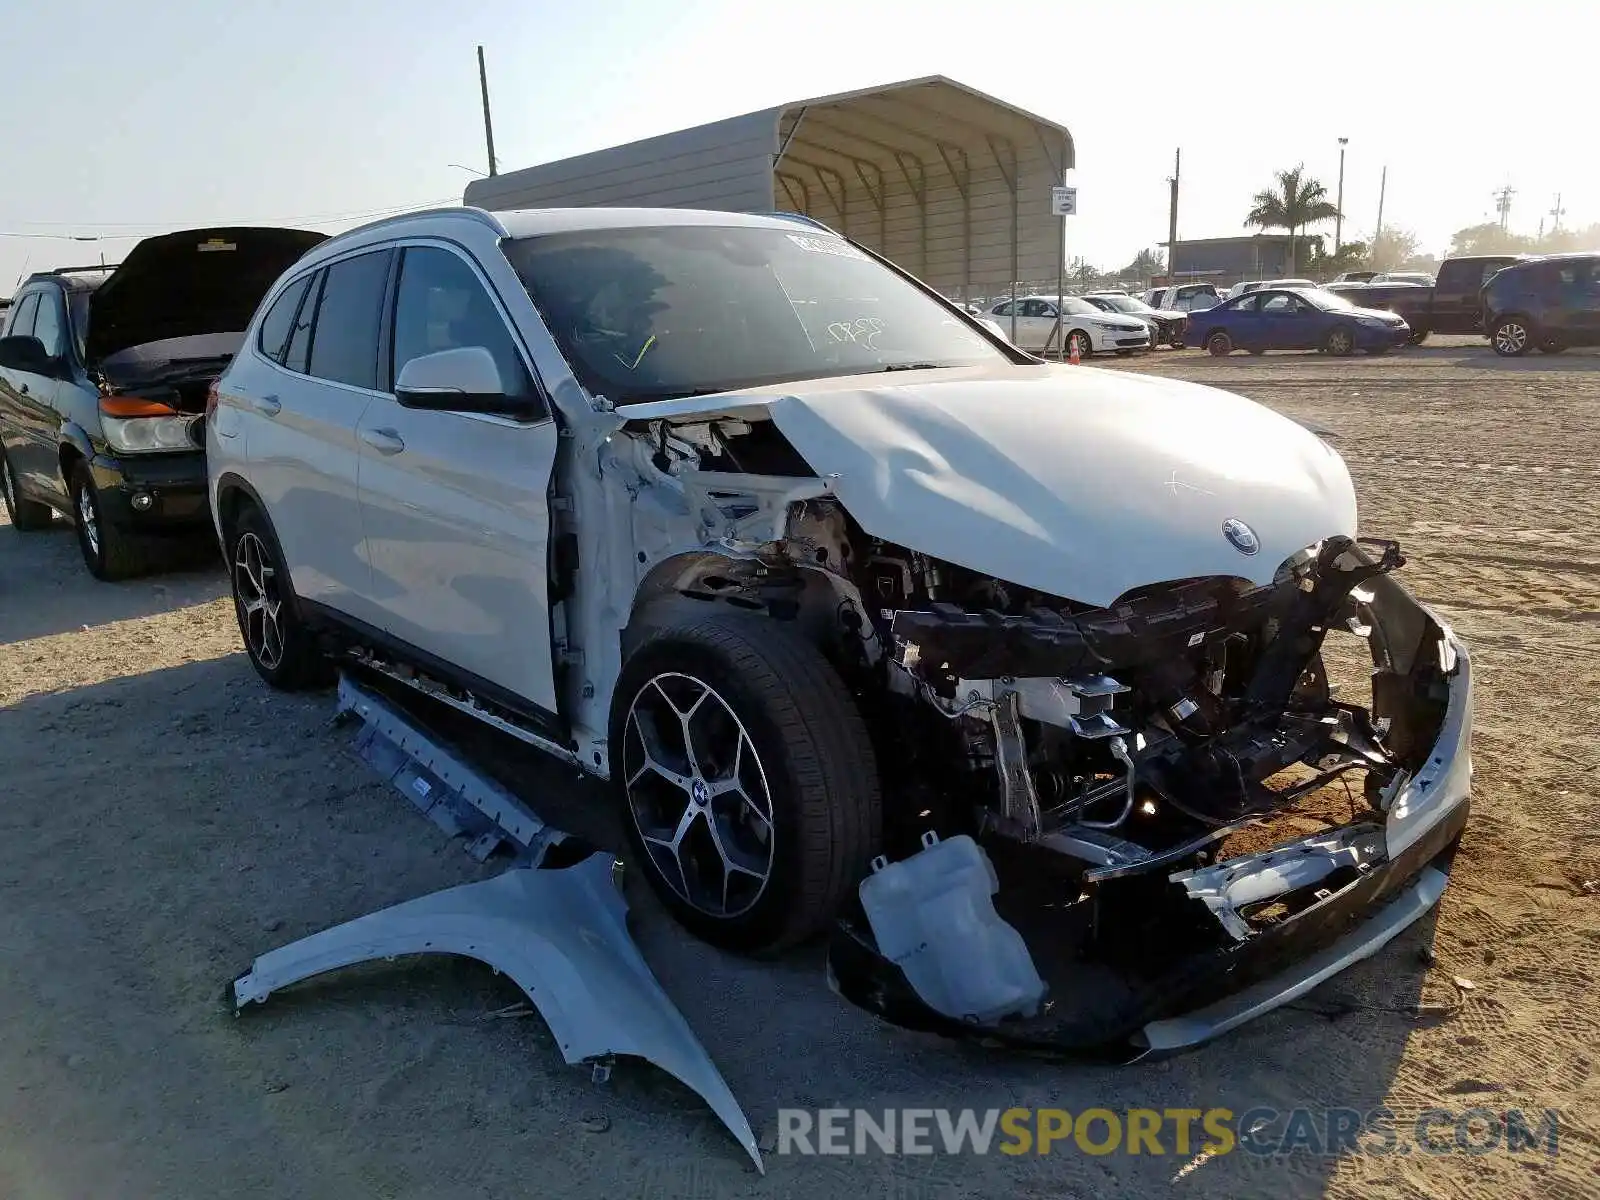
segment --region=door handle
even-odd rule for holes
[[[275,416],[281,411],[281,402],[276,395],[264,395],[251,402],[252,407],[262,415]]]
[[[362,441],[382,454],[391,455],[399,453],[405,449],[405,443],[395,430],[389,428],[361,429],[360,436]]]

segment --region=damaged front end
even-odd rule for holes
[[[882,743],[895,745],[884,787],[900,793],[877,872],[862,885],[862,907],[841,921],[830,951],[830,981],[844,997],[898,1024],[1042,1049],[1132,1055],[1192,1046],[1289,1000],[1385,943],[1438,900],[1449,855],[1467,817],[1471,712],[1469,658],[1459,640],[1391,577],[1403,561],[1395,544],[1335,536],[1291,557],[1268,586],[1212,577],[1137,589],[1107,608],[1084,608],[877,544],[862,565],[862,590],[884,652],[875,666],[863,659],[854,679]],[[1371,662],[1369,703],[1346,701],[1328,676],[1361,641]],[[961,833],[985,847],[990,887],[971,871],[952,869]],[[922,912],[950,912],[926,938],[904,936]],[[954,991],[932,982],[963,973]]]

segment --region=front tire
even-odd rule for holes
[[[1231,337],[1223,331],[1217,331],[1209,336],[1205,344],[1209,354],[1216,357],[1228,356],[1233,351],[1234,347]]]
[[[854,701],[822,654],[786,623],[725,611],[669,614],[646,628],[618,678],[610,720],[611,771],[632,853],[661,901],[687,929],[710,943],[742,953],[772,953],[793,945],[825,929],[850,898],[880,842],[882,818],[877,771],[871,743]]]
[[[324,686],[332,674],[311,630],[301,616],[279,545],[264,514],[252,505],[247,505],[227,528],[227,558],[237,621],[251,664],[266,683],[279,690],[292,691]]]
[[[1355,339],[1353,331],[1348,326],[1340,325],[1329,331],[1324,343],[1324,349],[1330,355],[1342,357],[1352,355],[1355,349]]]
[[[4,452],[0,450],[0,495],[11,524],[18,532],[32,532],[50,527],[53,514],[49,506],[22,498]]]
[[[142,539],[107,520],[99,491],[86,462],[78,461],[69,473],[69,484],[73,502],[78,544],[86,566],[95,579],[108,582],[124,580],[146,573],[152,566],[148,544]]]
[[[1525,319],[1519,316],[1503,317],[1496,322],[1491,333],[1491,344],[1496,354],[1503,357],[1519,357],[1525,355],[1532,347],[1535,341],[1531,327]]]

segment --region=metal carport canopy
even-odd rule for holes
[[[1062,265],[1062,222],[1051,214],[1050,190],[1074,164],[1074,145],[1068,129],[943,76],[930,77],[800,101],[543,165],[476,180],[466,188],[465,202],[493,210],[557,206],[642,205],[750,211],[791,211],[822,221],[890,258],[942,291],[963,298],[1009,291],[1016,282],[1055,280]]]

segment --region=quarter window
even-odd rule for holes
[[[293,325],[283,363],[287,369],[301,373],[307,372],[312,329],[326,271],[318,272],[310,284],[309,294],[299,309]]]
[[[310,350],[309,375],[374,391],[377,385],[378,349],[382,307],[392,251],[382,250],[343,260],[328,266],[319,301]]]
[[[261,352],[274,361],[283,363],[298,311],[311,282],[311,275],[291,283],[273,304],[261,324],[258,341]]]

